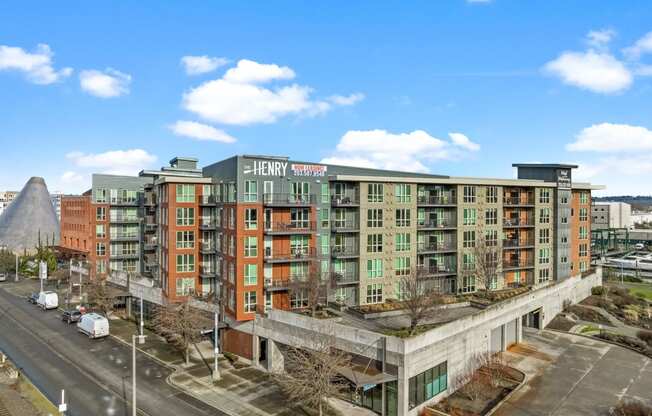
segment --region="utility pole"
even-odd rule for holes
[[[19,257],[17,251],[15,255],[16,259],[15,276],[15,282],[18,282],[18,278],[19,262]]]
[[[219,344],[218,331],[219,309],[219,305],[216,305],[214,316],[214,357],[214,363],[213,380],[215,381],[221,378],[219,371],[218,364]]]
[[[144,329],[143,310],[143,299],[141,294],[140,301],[139,309],[140,313],[140,320],[139,324],[140,332],[140,336],[143,336],[144,334]]]
[[[65,416],[65,414],[67,410],[67,405],[65,402],[65,390],[61,390],[61,402],[58,407],[59,413],[63,416]]]
[[[81,260],[78,261],[79,271],[79,280],[80,294],[79,292],[80,300],[80,304],[84,303],[83,302],[83,287],[82,268],[82,264]]]
[[[136,385],[136,339],[138,339],[139,344],[143,344],[145,341],[145,336],[141,335],[133,334],[132,337],[132,416],[137,416],[137,408]]]

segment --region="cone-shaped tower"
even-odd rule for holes
[[[59,240],[59,225],[44,178],[39,177],[31,177],[19,194],[0,216],[0,246],[5,246],[11,250],[21,252],[25,249],[30,253],[37,247],[40,232],[42,244],[45,244],[46,237],[51,240],[53,234],[55,238],[55,245]]]

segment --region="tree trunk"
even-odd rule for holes
[[[319,406],[319,416],[322,416],[322,403],[320,399]]]
[[[190,364],[190,356],[189,347],[190,346],[186,347],[184,351],[186,367],[187,366]]]

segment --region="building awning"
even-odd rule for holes
[[[359,365],[355,365],[351,367],[347,366],[338,368],[338,373],[353,383],[358,387],[368,386],[381,384],[397,380],[397,376],[385,373],[374,368],[369,368]]]

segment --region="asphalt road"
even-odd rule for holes
[[[0,283],[0,348],[51,401],[58,405],[61,389],[65,389],[68,408],[67,416],[131,416],[131,348],[112,338],[92,340],[77,332],[75,324],[69,326],[62,322],[58,311],[43,311],[22,298],[7,292]],[[172,416],[227,415],[199,401],[166,383],[166,379],[172,371],[143,354],[137,353],[137,399],[139,415],[158,416]]]

